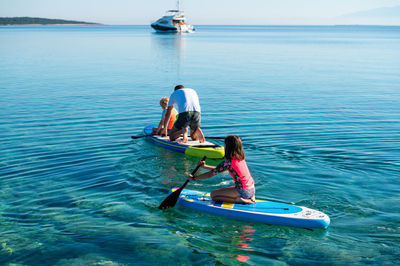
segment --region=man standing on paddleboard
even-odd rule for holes
[[[167,135],[167,126],[166,124],[170,117],[173,106],[177,104],[179,114],[177,119],[169,134],[170,141],[176,140],[183,133],[183,143],[187,143],[188,139],[187,134],[188,130],[187,127],[190,126],[190,137],[194,140],[199,140],[201,143],[205,141],[205,139],[200,127],[201,123],[201,110],[198,96],[195,90],[188,88],[186,88],[182,85],[177,85],[174,90],[169,99],[168,107],[167,112],[165,116],[164,127],[162,135]]]

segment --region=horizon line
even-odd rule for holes
[[[207,26],[400,26],[400,24],[192,24],[190,25]],[[99,23],[99,25],[120,26],[125,26],[123,25],[130,26],[147,26],[150,24],[105,24]]]

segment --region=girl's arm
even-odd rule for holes
[[[190,180],[198,180],[212,178],[210,177],[214,176],[213,171],[214,169],[218,168],[218,169],[217,173],[221,173],[227,171],[230,164],[226,163],[226,160],[222,162],[217,166],[210,166],[205,164],[205,161],[200,160],[198,163],[202,168],[210,170],[210,171],[194,177],[194,176],[190,174],[187,179]]]
[[[206,169],[210,170],[210,171],[197,176],[194,176],[190,174],[187,179],[194,181],[195,180],[199,180],[206,179],[210,178],[215,175],[212,171],[218,167],[219,167],[217,173],[221,173],[226,171],[228,170],[227,163],[226,165],[225,161],[221,162],[218,166],[210,166],[205,164],[205,161],[200,160],[198,164],[199,165],[203,168]],[[225,167],[222,167],[223,166]]]
[[[198,166],[199,164],[201,168],[208,170],[212,170],[216,168],[215,166],[206,165],[205,163],[206,162],[201,160],[198,162]]]
[[[211,170],[215,169],[215,166],[211,166],[204,164],[202,167],[202,168],[207,170]]]
[[[192,176],[194,175],[189,174],[187,179],[192,180],[190,181],[198,180],[207,179],[212,177],[213,176],[212,171],[211,171],[204,173],[197,176]]]

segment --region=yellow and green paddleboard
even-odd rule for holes
[[[219,159],[224,157],[224,147],[221,146],[208,141],[201,143],[198,141],[191,140],[190,136],[187,143],[181,143],[182,139],[181,137],[175,141],[170,141],[168,137],[163,137],[156,135],[152,135],[152,129],[156,125],[150,125],[145,127],[143,131],[147,141],[164,148],[177,152],[183,153],[190,156],[201,157],[206,156],[211,159]]]

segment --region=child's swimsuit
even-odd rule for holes
[[[226,170],[228,170],[233,178],[235,183],[235,187],[239,193],[243,198],[251,198],[255,193],[254,185],[254,181],[249,171],[245,160],[230,159],[226,159],[223,161],[212,170],[212,174],[215,175]]]
[[[168,125],[168,129],[172,129],[173,126],[177,117],[178,116],[176,116],[171,113],[171,114]],[[165,119],[166,111],[166,109],[163,109],[162,114],[162,119]]]

